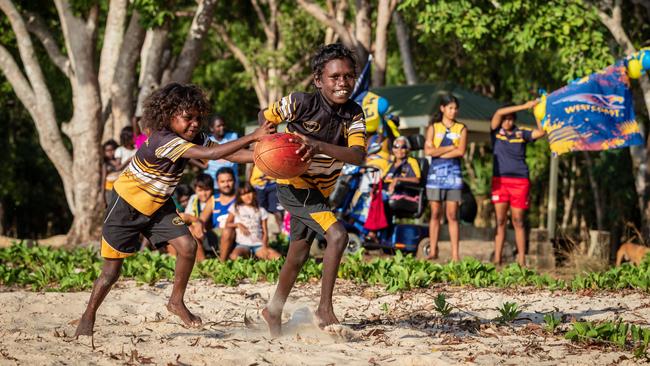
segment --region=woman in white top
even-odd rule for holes
[[[280,257],[279,253],[268,246],[268,238],[267,223],[268,213],[264,208],[258,207],[254,189],[251,185],[247,184],[238,190],[235,204],[228,209],[229,214],[226,223],[226,227],[234,228],[236,234],[235,239],[236,245],[233,251],[230,255],[230,259],[234,260],[239,257],[249,257],[253,255],[260,259],[276,259]]]

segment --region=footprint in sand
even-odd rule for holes
[[[339,324],[334,324],[324,327],[323,331],[335,338],[349,342],[360,341],[362,340],[362,336],[357,332],[346,326]]]

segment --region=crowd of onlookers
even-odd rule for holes
[[[281,255],[269,246],[269,219],[274,220],[275,236],[284,226],[284,217],[282,208],[278,203],[275,180],[267,176],[258,169],[253,166],[245,183],[239,183],[239,165],[224,159],[204,161],[191,159],[190,166],[195,172],[193,181],[189,184],[179,184],[174,193],[173,199],[180,217],[189,228],[192,235],[198,244],[197,261],[201,261],[207,257],[218,257],[222,260],[253,256],[262,259],[278,259]],[[120,144],[111,139],[103,144],[104,159],[102,166],[102,191],[105,202],[109,202],[113,193],[113,183],[122,171],[130,162],[138,148],[147,140],[147,131],[143,131],[138,124],[138,120],[134,119],[133,126],[124,127],[120,134]],[[224,118],[215,114],[210,119],[208,128],[210,139],[220,144],[239,138],[235,132],[227,131]],[[171,255],[175,255],[173,247],[169,246],[164,249]],[[143,247],[148,246],[147,240],[142,237]]]
[[[202,260],[208,256],[218,257],[222,260],[249,257],[264,259],[277,259],[281,255],[269,246],[269,234],[288,233],[289,218],[278,202],[276,181],[254,166],[246,170],[245,182],[240,182],[240,166],[225,159],[204,161],[190,159],[190,167],[196,171],[191,185],[181,184],[176,188],[173,198],[180,216],[198,244],[197,260]],[[390,138],[377,134],[367,137],[368,153],[365,164],[374,167],[380,172],[379,179],[383,184],[383,199],[416,200],[401,188],[400,182],[415,184],[426,181],[426,195],[430,206],[429,234],[430,242],[429,259],[438,257],[438,239],[442,218],[446,220],[449,231],[453,260],[460,260],[458,215],[463,185],[461,163],[467,143],[467,127],[455,119],[461,104],[451,94],[441,97],[440,107],[431,120],[424,139],[424,153],[430,160],[428,171],[421,171],[418,161],[410,155],[411,145],[409,138],[402,136]],[[492,199],[496,211],[495,262],[500,264],[507,220],[507,212],[511,210],[511,221],[515,230],[519,264],[524,265],[524,214],[528,207],[529,182],[525,156],[525,145],[543,136],[544,132],[538,124],[536,129],[515,127],[516,112],[535,107],[537,100],[520,105],[503,107],[496,111],[491,121],[492,146],[495,159],[492,184]],[[135,154],[136,150],[145,142],[150,131],[143,130],[135,119],[133,125],[124,128],[120,134],[120,144],[111,139],[103,144],[102,188],[106,202],[110,202],[113,183]],[[239,136],[234,132],[228,131],[223,117],[214,114],[208,122],[209,139],[220,144],[236,140]],[[362,197],[367,207],[371,200],[363,182],[353,201],[358,203]],[[376,232],[369,231],[364,240],[376,240]],[[276,228],[275,233],[269,233],[269,226]],[[267,225],[270,219],[274,225]]]

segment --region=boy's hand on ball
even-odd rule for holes
[[[268,135],[275,132],[275,126],[272,122],[266,121],[264,123],[253,132],[253,135],[257,141],[264,136]]]
[[[296,150],[296,154],[300,155],[302,161],[310,162],[313,156],[319,153],[318,146],[318,141],[298,133],[295,134],[302,139],[300,147]]]

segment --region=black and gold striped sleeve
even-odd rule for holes
[[[303,93],[292,93],[273,103],[273,104],[263,111],[263,117],[267,120],[276,124],[278,124],[284,121],[289,122],[296,120],[299,116],[299,107],[301,106],[301,102],[303,98]]]
[[[347,134],[348,137],[347,140],[348,147],[357,146],[362,147],[365,152],[366,144],[366,125],[363,112],[359,111],[361,112],[354,116],[351,123],[349,124]]]

